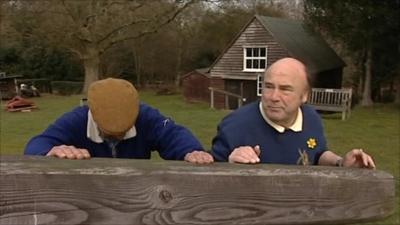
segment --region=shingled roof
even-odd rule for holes
[[[256,18],[274,37],[277,42],[281,44],[282,47],[286,49],[292,57],[302,60],[308,67],[311,73],[316,73],[336,68],[343,67],[346,65],[343,61],[323,39],[319,34],[317,34],[307,27],[300,21],[278,18],[262,16],[257,15]]]

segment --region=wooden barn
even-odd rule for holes
[[[210,77],[209,68],[203,68],[201,69],[197,69],[181,77],[181,79],[183,90],[183,94],[186,100],[190,102],[202,101],[206,101],[206,102],[210,100],[210,92],[208,88],[210,87]]]
[[[1,73],[0,74],[0,93],[1,99],[6,100],[10,99],[17,95],[19,91],[17,84],[17,79],[23,77],[20,75],[12,75],[8,76],[3,72]]]
[[[257,100],[261,96],[262,86],[262,76],[266,68],[279,59],[286,57],[293,57],[299,59],[307,65],[314,78],[314,87],[327,88],[341,88],[343,67],[346,65],[342,60],[326,42],[320,36],[304,26],[302,22],[293,20],[261,16],[255,16],[247,23],[210,67],[209,71],[210,83],[210,87],[213,91],[213,96],[210,96],[212,107],[234,109],[240,105],[236,96],[239,96],[247,103]],[[226,93],[234,94],[228,97]]]

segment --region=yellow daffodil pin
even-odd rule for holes
[[[307,142],[308,148],[313,149],[316,147],[317,143],[315,138],[309,138]]]

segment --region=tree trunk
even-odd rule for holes
[[[360,73],[359,80],[359,81],[357,89],[357,94],[358,98],[360,96],[362,96],[363,88],[364,85],[363,84],[364,78],[363,80],[364,76],[362,75],[365,75],[364,71],[361,75]],[[362,67],[364,67],[363,65]]]
[[[175,87],[178,88],[179,88],[181,76],[182,56],[183,52],[183,42],[181,32],[179,32],[180,35],[178,37],[178,45],[177,60],[176,67],[175,72],[176,70],[175,83]]]
[[[141,76],[140,61],[138,52],[138,48],[134,47],[133,51],[134,57],[135,70],[136,80],[136,84],[134,84],[138,87],[140,86],[141,88]]]
[[[394,102],[397,104],[400,104],[400,76],[399,74],[395,80],[395,85],[396,89],[395,87],[396,91],[395,100]]]
[[[99,79],[100,55],[98,50],[94,48],[89,48],[84,56],[83,61],[85,72],[85,77],[84,84],[83,93],[86,94],[91,83],[98,80]]]
[[[365,78],[363,94],[361,104],[363,106],[372,106],[373,104],[373,102],[371,96],[371,88],[372,70],[372,66],[371,68],[372,62],[372,52],[370,48],[367,53],[367,57],[365,63]]]

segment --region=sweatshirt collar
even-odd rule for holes
[[[262,116],[267,123],[280,133],[282,133],[285,131],[285,127],[282,126],[276,123],[275,123],[268,118],[263,109],[262,102],[260,101],[259,105],[259,109]],[[302,131],[303,117],[302,111],[299,107],[296,119],[294,123],[293,123],[290,127],[286,128],[296,132],[300,132]]]
[[[88,114],[87,131],[87,137],[94,142],[99,143],[105,142],[104,141],[104,140],[101,136],[97,125],[95,121],[94,122],[93,117],[90,110],[88,110]],[[126,133],[124,137],[123,136],[123,140],[131,138],[136,136],[137,132],[135,126],[133,125]]]

